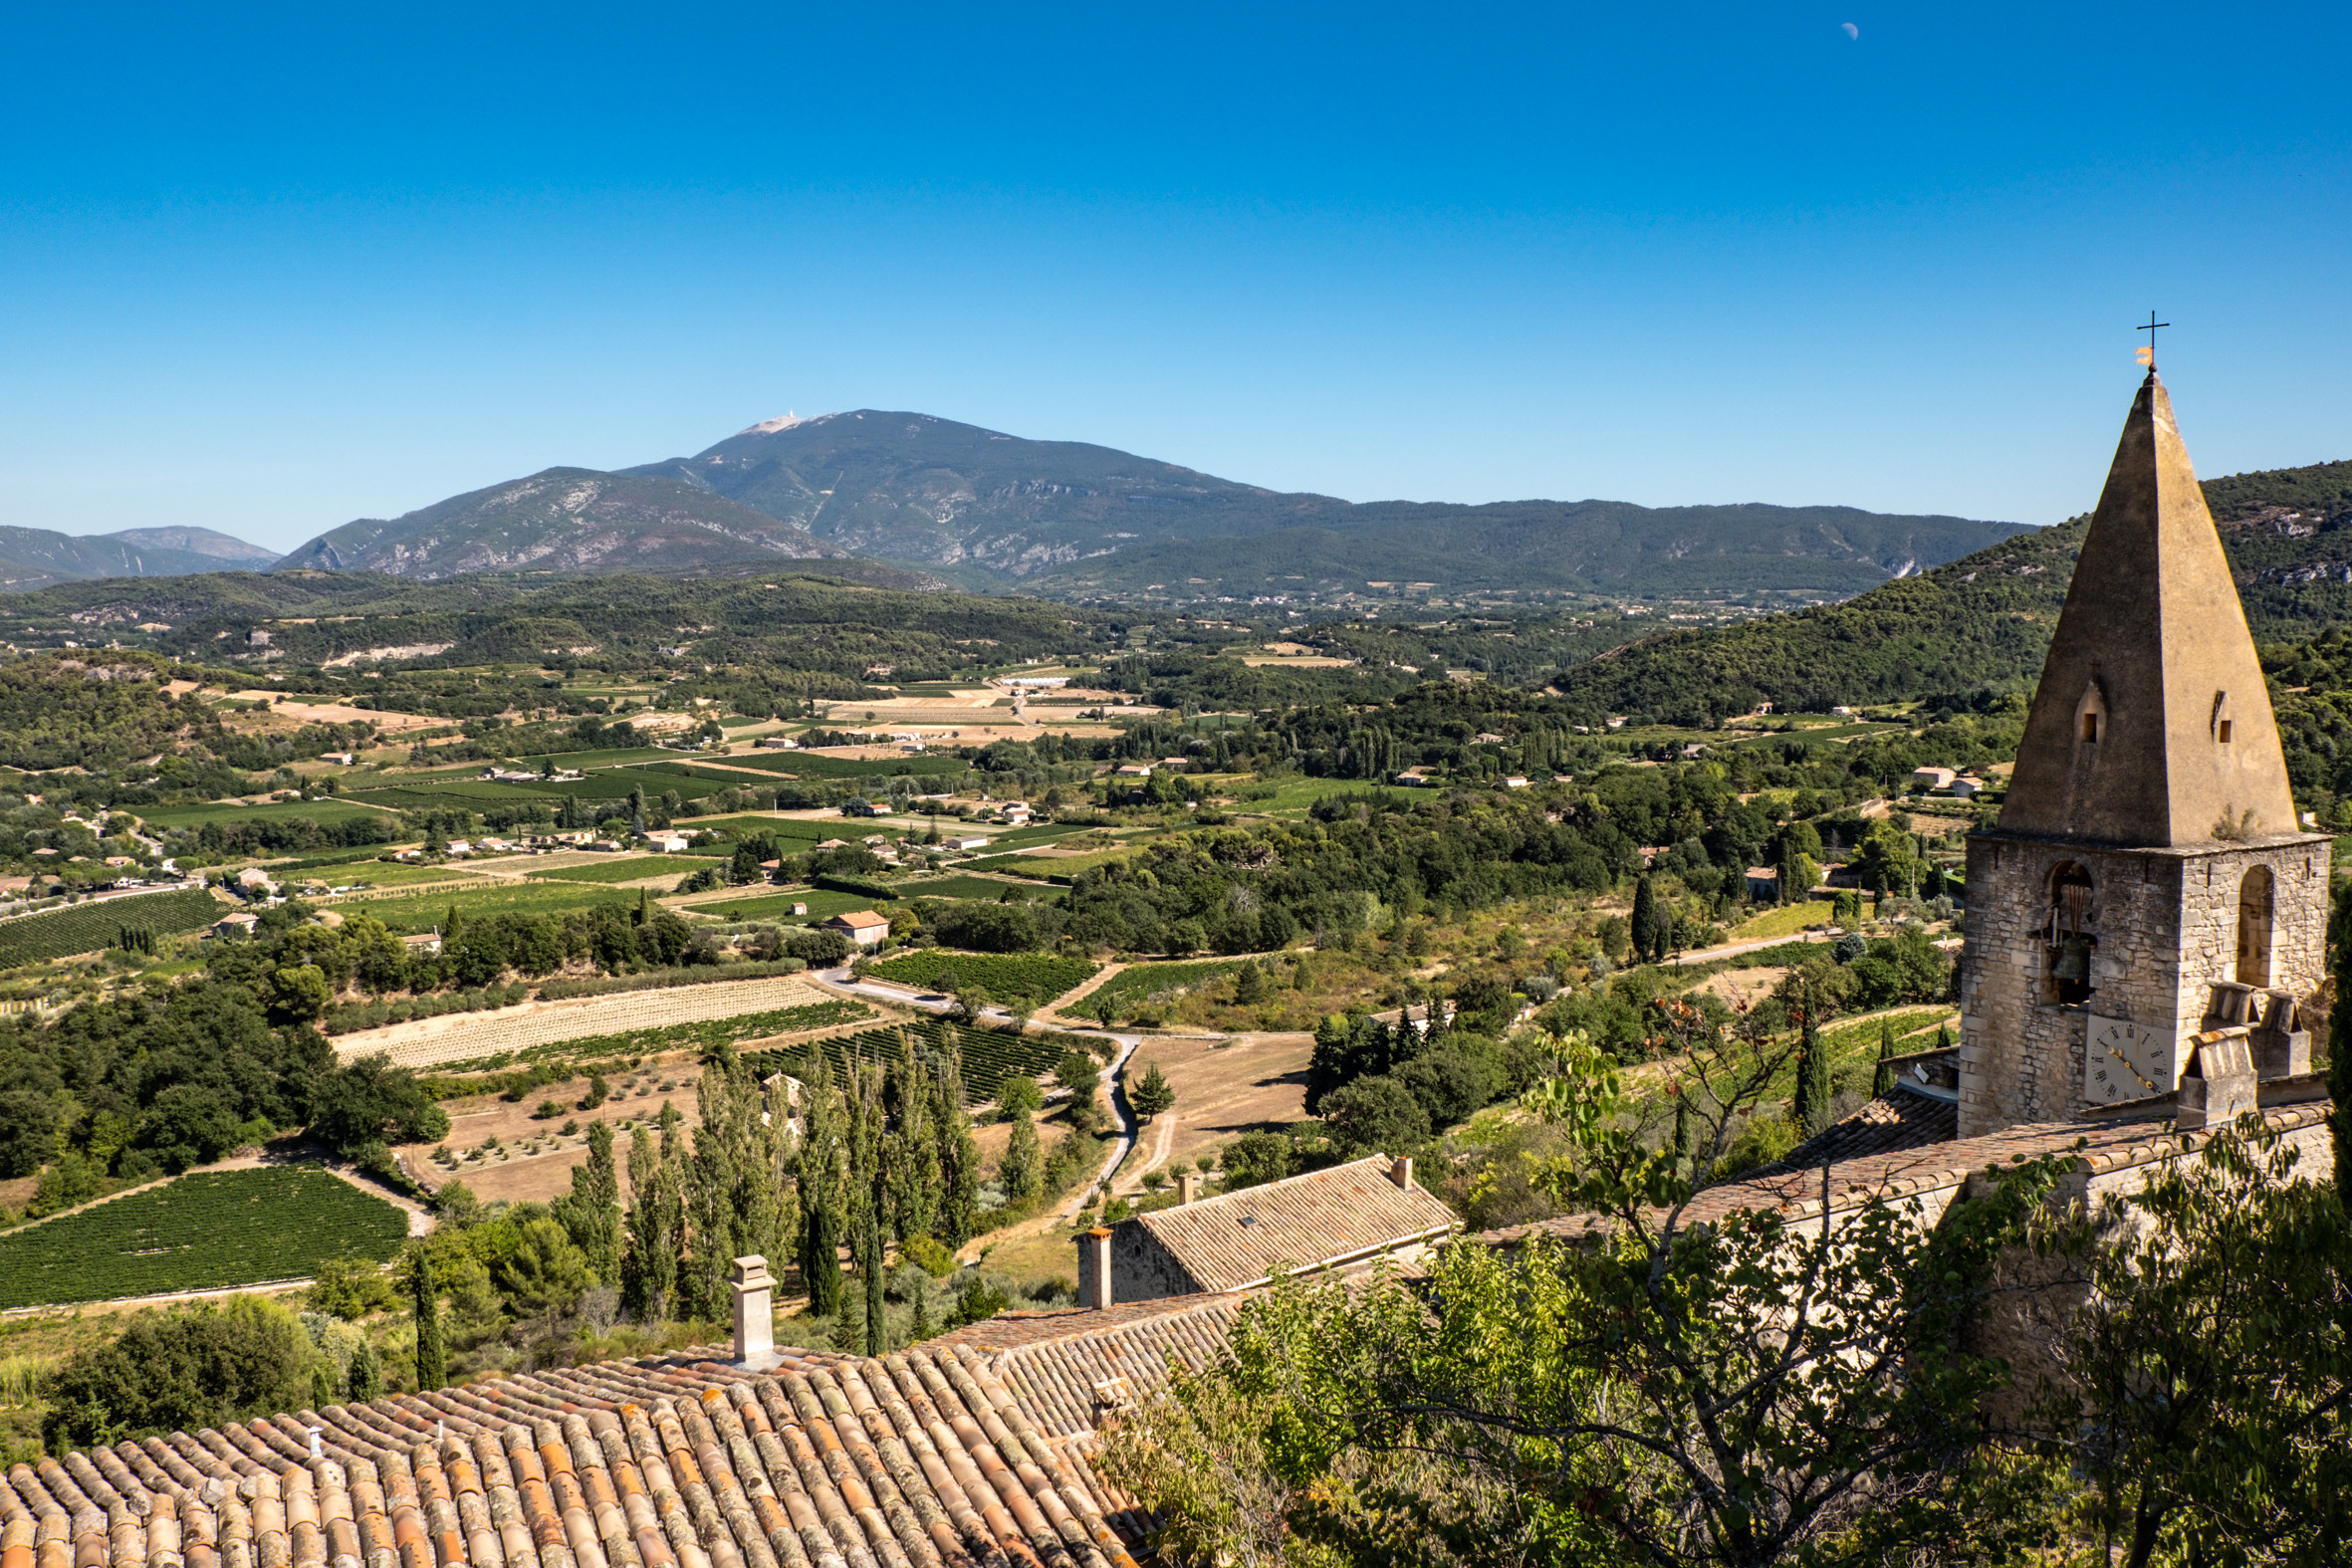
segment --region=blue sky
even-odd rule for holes
[[[2201,473],[2352,457],[2341,339],[2352,232],[2347,7],[2017,6],[1825,1],[1689,7],[751,7],[18,8],[0,115],[0,523],[82,532],[196,523],[284,549],[354,516],[387,516],[554,463],[611,467],[694,451],[763,416],[868,406],[919,410],[1029,436],[1092,440],[1264,485],[1368,499],[1837,503],[2050,523],[2092,503],[2135,379],[2129,323],[2163,311],[2162,361]]]

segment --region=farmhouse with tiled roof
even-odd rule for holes
[[[1385,1255],[1410,1262],[1460,1225],[1446,1204],[1412,1182],[1412,1160],[1375,1155],[1350,1163],[1137,1216],[1078,1236],[1080,1301],[1094,1307],[1206,1292],[1247,1290],[1266,1283],[1277,1270],[1296,1271],[1363,1263]]]

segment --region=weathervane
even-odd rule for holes
[[[2142,365],[2154,370],[2155,333],[2161,328],[2168,328],[2173,324],[2156,322],[2156,312],[2151,310],[2149,322],[2134,330],[2149,332],[2150,340],[2148,344],[2136,350],[2137,361]]]

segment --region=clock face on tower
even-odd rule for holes
[[[2173,1062],[2173,1041],[2169,1033],[2161,1033],[2124,1019],[2101,1018],[2095,1015],[2088,1019],[2084,1098],[2093,1105],[2111,1104],[2172,1093],[2176,1087]]]

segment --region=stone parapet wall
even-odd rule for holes
[[[2324,978],[2330,840],[2302,834],[2193,848],[2110,848],[1995,832],[1970,838],[1960,1047],[1960,1134],[1967,1139],[2015,1123],[2070,1120],[2097,1103],[2085,1094],[2086,1053],[2094,1020],[2124,1020],[2155,1035],[2155,1092],[2170,1093],[2188,1064],[2185,1040],[2202,1028],[2214,983],[2236,979],[2240,897],[2248,870],[2267,867],[2272,879],[2266,984],[2306,999]],[[2089,962],[2091,993],[2084,1003],[2060,1006],[2048,982],[2051,879],[2069,860],[2088,873],[2092,890],[2080,931],[2095,942]]]

